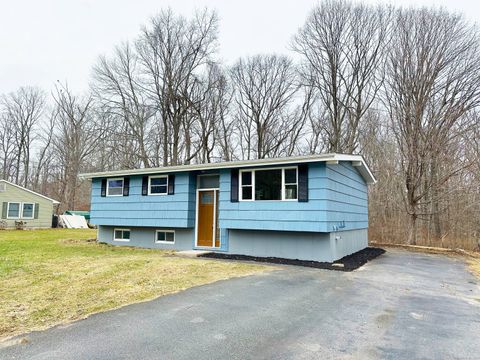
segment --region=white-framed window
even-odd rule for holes
[[[7,212],[7,219],[34,219],[35,211],[35,203],[19,202],[10,202],[8,203]]]
[[[114,229],[114,241],[121,241],[126,242],[130,241],[130,233],[131,233],[130,229],[123,229],[118,228]]]
[[[107,179],[107,188],[106,195],[109,196],[123,196],[124,182],[124,178],[110,178],[112,179]]]
[[[298,199],[298,173],[297,168],[285,168],[283,171],[283,200],[294,200]]]
[[[262,201],[266,200],[281,201],[296,201],[298,198],[298,167],[285,167],[283,168],[270,168],[250,170],[240,170],[239,176],[240,180],[239,193],[239,197],[240,201]]]
[[[24,202],[26,203],[22,203],[22,216],[20,216],[24,219],[34,219],[35,205],[34,203],[28,203]]]
[[[149,179],[148,195],[167,195],[168,193],[168,175],[160,175],[158,176],[150,176]]]
[[[253,171],[241,171],[240,174],[240,185],[241,183],[240,190],[240,199],[245,201],[251,201],[255,199],[253,197],[254,193],[254,180],[255,172]]]
[[[155,243],[170,244],[174,244],[175,242],[175,231],[173,230],[156,230],[155,235]]]
[[[8,203],[7,212],[7,219],[20,219],[21,203],[19,202],[10,202]]]

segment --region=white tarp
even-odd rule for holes
[[[59,215],[59,226],[65,228],[70,228],[74,229],[81,228],[88,228],[87,222],[83,216],[75,215]]]

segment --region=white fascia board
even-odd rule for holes
[[[182,165],[162,167],[112,171],[80,174],[79,177],[83,179],[89,179],[105,177],[112,177],[123,176],[156,174],[208,170],[240,168],[264,166],[277,165],[284,165],[300,163],[323,162],[331,162],[336,164],[340,161],[361,162],[359,169],[368,184],[374,184],[376,180],[361,155],[334,154],[326,154],[276,158],[236,161],[213,163],[204,164]]]

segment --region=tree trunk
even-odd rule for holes
[[[410,215],[410,224],[409,235],[408,244],[411,245],[416,245],[417,241],[417,215],[414,213]]]

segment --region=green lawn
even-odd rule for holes
[[[139,249],[98,244],[92,240],[96,237],[96,230],[49,229],[45,230],[0,231],[0,338],[6,337],[36,329],[42,329],[57,324],[82,318],[90,314],[115,308],[131,303],[151,299],[191,287],[237,276],[243,276],[266,270],[265,266],[250,264],[199,259],[190,259],[175,257],[171,251]]]

